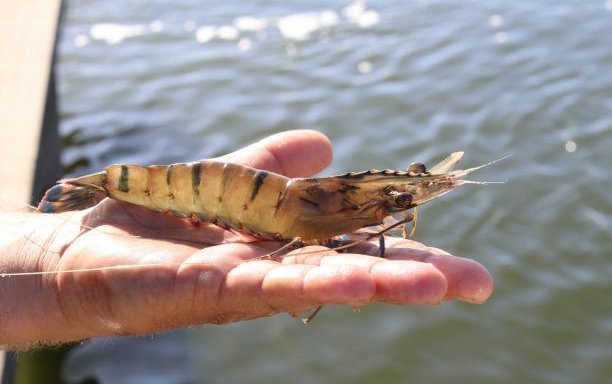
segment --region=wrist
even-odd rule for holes
[[[0,267],[0,323],[0,344],[8,344],[18,346],[28,345],[34,342],[49,342],[65,340],[64,332],[71,329],[62,314],[57,287],[57,274],[35,274],[55,270],[63,247],[69,243],[67,239],[75,235],[63,225],[65,221],[51,215],[28,213],[0,213]]]

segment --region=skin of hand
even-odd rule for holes
[[[385,258],[376,257],[377,247],[373,244],[362,244],[353,250],[361,253],[336,253],[323,247],[306,247],[293,252],[279,262],[263,259],[244,262],[280,248],[277,242],[246,242],[241,236],[207,223],[195,225],[184,220],[106,198],[95,207],[85,210],[52,215],[32,214],[22,216],[15,225],[13,233],[21,234],[16,240],[0,246],[1,272],[35,272],[131,265],[136,267],[86,272],[0,278],[0,344],[26,346],[36,342],[49,343],[67,342],[98,336],[144,334],[188,325],[211,323],[219,324],[258,318],[284,312],[297,315],[319,306],[334,304],[364,305],[375,302],[398,304],[437,304],[445,300],[460,300],[481,304],[492,294],[493,284],[490,274],[478,263],[414,241],[388,237]],[[327,166],[332,156],[331,143],[322,133],[308,130],[295,130],[274,135],[220,159],[296,177],[311,176]],[[302,254],[318,249],[323,252]]]

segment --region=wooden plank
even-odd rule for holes
[[[3,165],[0,169],[0,179],[3,183],[2,197],[18,203],[29,203],[31,199],[40,138],[42,130],[47,92],[50,78],[61,0],[0,0],[0,160]]]
[[[0,163],[0,180],[2,180],[2,198],[17,206],[31,202],[34,186],[43,124],[47,103],[49,86],[52,82],[51,71],[62,0],[0,0]],[[11,375],[3,375],[5,353],[0,350],[0,377],[7,377]]]

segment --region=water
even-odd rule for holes
[[[400,307],[372,305],[355,315],[349,307],[326,308],[311,326],[285,316],[226,326],[211,326],[175,333],[188,353],[194,381],[213,383],[325,382],[550,383],[605,382],[612,374],[612,262],[610,182],[612,175],[612,2],[608,1],[404,1],[353,3],[342,1],[249,2],[153,1],[71,1],[68,5],[59,53],[58,76],[61,105],[61,131],[66,143],[63,161],[71,174],[83,174],[115,162],[162,163],[193,160],[227,153],[267,135],[287,129],[313,127],[327,134],[335,144],[335,160],[325,174],[372,168],[403,168],[412,161],[434,162],[453,150],[465,150],[464,164],[471,167],[512,153],[513,157],[476,176],[482,180],[508,180],[503,186],[466,186],[423,210],[417,234],[419,240],[480,261],[491,271],[496,281],[496,292],[487,304],[446,303],[438,307]],[[117,368],[126,381],[146,378],[173,381],[178,364],[163,372]]]

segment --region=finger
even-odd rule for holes
[[[348,267],[360,269],[376,284],[376,292],[367,300],[372,302],[377,301],[399,304],[437,304],[445,298],[448,288],[448,282],[446,276],[432,264],[424,263],[408,259],[411,257],[418,258],[423,256],[420,250],[416,249],[412,250],[402,249],[404,260],[390,261],[384,258],[349,253],[330,255],[331,250],[324,247],[309,247],[294,251],[283,259],[283,263],[301,263],[316,264],[322,267]]]
[[[182,307],[183,317],[189,319],[191,323],[203,322],[208,323],[225,323],[269,315],[270,310],[262,304],[261,293],[261,282],[268,271],[279,264],[265,260],[246,261],[266,254],[267,250],[254,244],[245,244],[233,243],[218,245],[206,248],[194,253],[184,261],[178,274],[182,286],[187,287],[184,291],[189,293],[186,301]]]
[[[454,256],[443,250],[432,247],[428,247],[420,243],[410,240],[393,240],[391,245],[386,249],[385,258],[392,260],[411,260],[431,264],[444,275],[448,283],[448,289],[446,295],[446,299],[457,299],[473,303],[483,303],[492,295],[494,285],[491,274],[479,263],[473,260],[461,257]]]
[[[390,237],[386,237],[385,260],[408,260],[430,264],[438,270],[445,277],[448,287],[444,298],[449,300],[456,299],[474,303],[483,303],[489,298],[493,291],[493,280],[489,272],[479,263],[470,259],[454,256],[441,249],[428,246],[413,240]],[[373,239],[350,248],[351,252],[374,256],[379,254],[378,239]]]
[[[344,254],[335,256],[329,256],[322,259],[320,264],[325,266],[340,265],[346,265],[366,271],[374,281],[376,285],[376,293],[371,299],[372,303],[376,301],[397,304],[437,304],[444,299],[448,288],[448,283],[444,274],[431,264],[408,260],[388,260],[384,258],[367,256],[355,254]]]
[[[301,264],[284,264],[263,260],[241,263],[254,252],[259,253],[266,251],[253,245],[226,244],[209,248],[200,252],[209,263],[217,258],[210,253],[215,253],[225,265],[215,265],[213,274],[209,266],[193,264],[194,258],[189,259],[190,265],[183,272],[190,270],[190,275],[198,274],[201,287],[199,296],[210,302],[212,292],[217,294],[217,298],[222,314],[217,317],[216,322],[226,322],[264,316],[280,312],[288,312],[295,315],[302,313],[313,306],[331,304],[367,303],[376,292],[376,285],[366,270],[348,265],[329,265],[325,266]],[[231,252],[234,265],[228,265],[222,254]],[[225,278],[220,278],[220,271],[225,271]],[[202,308],[206,304],[200,301],[198,307]],[[206,273],[200,277],[200,269]]]
[[[444,274],[448,282],[447,299],[457,299],[477,304],[484,303],[491,295],[493,291],[493,280],[491,274],[479,263],[473,260],[454,256],[438,255],[434,254],[426,260]]]
[[[294,264],[280,266],[269,271],[266,275],[262,285],[262,294],[269,306],[276,311],[288,312],[297,315],[315,306],[333,304],[364,304],[369,303],[376,292],[376,286],[375,282],[366,270],[348,265],[323,265],[319,266],[313,265]]]
[[[332,154],[332,144],[324,134],[313,130],[294,130],[278,133],[230,154],[219,157],[218,160],[229,161],[282,174],[291,177],[303,177],[310,176],[322,170],[331,162]]]
[[[399,304],[436,304],[444,299],[447,289],[447,281],[444,275],[431,264],[412,261],[391,261],[381,258],[352,254],[325,256],[319,258],[319,265],[285,265],[267,272],[264,283],[264,293],[275,305],[290,304],[296,309],[306,309],[314,305],[335,304],[365,304],[378,301]],[[293,260],[299,260],[301,256],[295,256]],[[314,255],[308,259],[314,262]]]
[[[208,318],[207,321],[222,323],[264,316],[280,312],[287,312],[296,315],[318,305],[334,304],[367,303],[376,292],[376,284],[366,270],[348,265],[333,265],[281,264],[265,260],[257,260],[244,263],[246,259],[265,254],[267,250],[252,244],[222,244],[196,252],[183,263],[179,274],[182,281],[192,281],[195,288],[189,291],[195,292],[190,307],[199,312],[205,308],[211,313],[216,313],[213,319]]]

